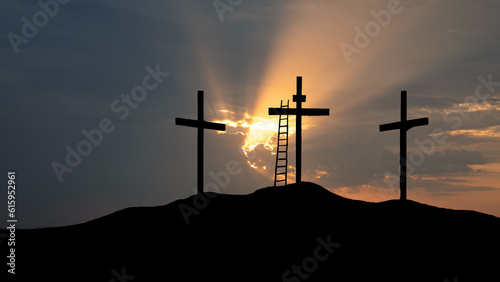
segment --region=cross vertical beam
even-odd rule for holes
[[[296,107],[297,111],[296,118],[296,171],[296,182],[299,183],[301,182],[302,160],[302,106],[302,102],[306,102],[306,96],[302,95],[302,77],[298,76],[296,82],[297,87],[296,90],[297,95],[293,95],[293,102],[296,102]]]
[[[203,193],[204,171],[204,129],[216,130],[221,131],[226,131],[226,125],[224,124],[210,122],[204,121],[204,91],[198,91],[197,99],[197,103],[198,109],[197,108],[198,115],[197,119],[193,120],[181,118],[176,118],[174,124],[184,126],[193,127],[197,128],[197,194]]]
[[[204,128],[201,126],[198,126],[197,131],[197,151],[198,149],[197,158],[197,190],[198,194],[203,192],[204,172]],[[203,124],[204,118],[204,91],[198,91],[197,95],[198,117],[197,121],[199,125]]]
[[[407,120],[407,91],[403,90],[401,93],[401,121],[387,124],[383,124],[379,126],[380,132],[399,129],[400,131],[400,200],[407,200],[407,131],[412,128],[418,126],[428,125],[429,123],[428,118],[424,118],[409,120]]]
[[[400,199],[405,200],[407,199],[407,140],[407,129],[404,131],[402,127],[399,132],[400,134],[400,176]],[[401,124],[406,124],[407,120],[407,91],[401,91],[401,111],[400,115]]]

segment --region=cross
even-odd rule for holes
[[[296,102],[296,108],[269,108],[269,115],[296,115],[296,183],[301,183],[302,146],[302,116],[329,116],[329,109],[302,108],[302,103],[306,101],[306,96],[302,94],[302,77],[298,76],[297,79],[297,94],[293,96],[293,102]]]
[[[406,165],[407,167],[407,131],[414,127],[428,125],[429,123],[428,118],[422,118],[410,120],[407,120],[407,91],[401,91],[401,121],[385,124],[380,125],[379,128],[380,132],[399,129],[400,131],[400,197],[401,200],[406,200],[407,196],[407,190],[406,186],[407,172]]]
[[[216,130],[221,131],[226,131],[226,125],[224,124],[210,122],[204,121],[204,91],[198,91],[197,99],[198,107],[198,120],[193,120],[181,118],[176,118],[174,124],[184,126],[194,127],[198,129],[197,138],[197,190],[198,194],[203,193],[203,182],[204,174],[203,170],[204,166],[204,129]]]

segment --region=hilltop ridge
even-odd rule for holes
[[[134,207],[125,209],[85,223],[63,227],[18,231],[18,272],[20,278],[23,274],[38,273],[38,278],[64,282],[70,277],[78,281],[109,281],[122,272],[134,281],[180,280],[185,281],[206,280],[229,281],[430,281],[442,282],[458,277],[459,281],[493,281],[498,279],[497,267],[500,263],[500,218],[472,211],[459,211],[435,207],[408,200],[404,201],[394,200],[376,203],[348,199],[332,193],[317,184],[304,182],[283,187],[266,187],[247,195],[233,195],[210,193],[196,195],[157,207]]]

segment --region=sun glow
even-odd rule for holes
[[[278,117],[268,117],[264,118],[262,117],[252,116],[245,112],[240,119],[228,119],[213,121],[219,123],[223,123],[234,130],[228,131],[229,134],[241,134],[246,136],[245,143],[241,148],[247,157],[249,152],[254,150],[259,145],[263,145],[266,150],[274,153],[277,145],[276,141],[278,130]],[[290,120],[289,125],[289,136],[295,132],[294,128],[295,122]],[[219,110],[220,112],[227,113],[231,113],[237,116],[234,112],[227,110]],[[225,134],[227,133],[219,130],[218,134]]]
[[[273,171],[267,168],[273,167],[276,154],[278,130],[278,116],[268,117],[253,116],[248,113],[237,114],[236,112],[224,109],[218,111],[227,115],[225,119],[219,120],[215,120],[214,122],[226,124],[227,130],[217,132],[220,134],[240,134],[245,136],[244,143],[241,147],[242,151],[247,158],[247,164],[254,169],[273,178]],[[289,118],[289,138],[293,137],[295,130],[295,119]]]

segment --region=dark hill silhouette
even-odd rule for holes
[[[304,182],[283,187],[264,188],[248,195],[232,195],[205,193],[209,202],[204,204],[200,195],[176,201],[164,206],[128,208],[88,222],[71,226],[17,231],[16,270],[19,281],[29,281],[23,275],[42,281],[420,281],[459,281],[500,281],[500,218],[472,211],[459,211],[434,207],[409,200],[405,201],[394,200],[378,203],[371,203],[343,198],[315,184]],[[179,207],[193,206],[194,199],[200,209],[189,217],[190,224],[186,224]],[[6,244],[1,243],[2,255],[7,253]],[[1,255],[4,266],[6,257]]]

